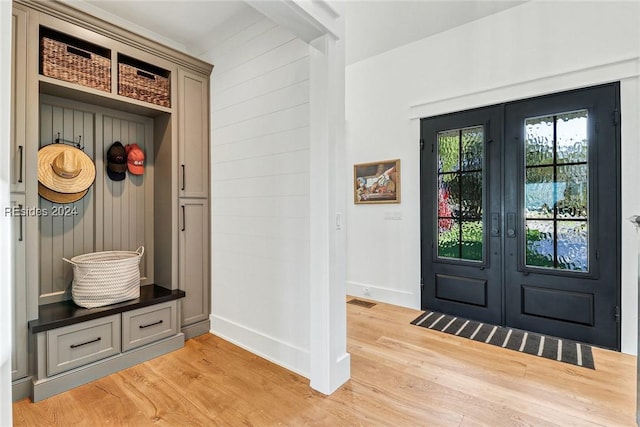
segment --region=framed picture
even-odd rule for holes
[[[400,159],[395,159],[354,165],[354,204],[360,204],[400,203]]]

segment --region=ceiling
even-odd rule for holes
[[[463,1],[455,0],[424,0],[420,1],[346,1],[346,61],[348,65],[395,48],[447,30],[524,3],[526,1],[482,0]]]
[[[348,65],[392,49],[520,4],[525,1],[485,0],[452,0],[390,1],[372,0],[368,1],[345,1],[346,31],[346,61]],[[158,0],[154,1],[92,0],[65,0],[71,5],[178,49],[197,54],[203,38],[216,36],[216,30],[226,22],[244,15],[257,13],[253,8],[241,0]]]

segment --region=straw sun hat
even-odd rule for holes
[[[80,149],[60,143],[43,146],[38,153],[38,167],[39,195],[53,203],[69,203],[82,199],[95,179],[96,172],[94,163],[89,156]]]

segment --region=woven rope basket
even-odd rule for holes
[[[70,259],[62,258],[73,266],[72,298],[77,305],[87,308],[94,308],[134,299],[140,297],[140,275],[139,264],[145,248],[141,246],[135,251],[111,251],[90,253],[76,256]]]

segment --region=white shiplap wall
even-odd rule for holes
[[[211,80],[212,114],[212,205],[212,332],[251,351],[305,376],[309,374],[309,46],[283,28],[257,14],[243,21],[224,41],[200,56],[215,65]]]

